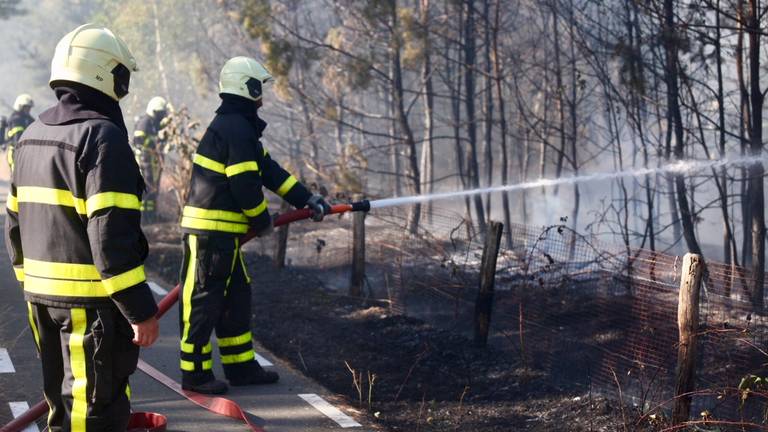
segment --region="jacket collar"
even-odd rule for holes
[[[56,105],[40,114],[40,121],[47,125],[63,125],[91,119],[102,119],[109,120],[114,123],[127,133],[121,109],[118,102],[98,91],[84,85],[72,82],[62,82],[53,89],[59,101]]]
[[[216,111],[217,114],[239,114],[246,118],[252,125],[256,131],[259,139],[262,135],[268,124],[258,116],[258,106],[251,100],[240,96],[223,93],[219,95],[223,101]]]

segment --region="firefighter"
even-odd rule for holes
[[[13,112],[8,119],[4,138],[7,144],[6,158],[12,172],[14,168],[13,163],[13,154],[16,144],[24,131],[34,120],[30,113],[34,103],[32,97],[28,94],[22,94],[17,96],[13,106]]]
[[[155,222],[156,201],[158,193],[162,162],[161,154],[162,150],[159,142],[158,135],[162,126],[162,122],[168,111],[168,104],[164,98],[156,96],[149,101],[145,114],[136,122],[133,138],[134,151],[147,187],[142,206],[142,219],[146,222]]]
[[[183,388],[203,393],[220,394],[228,391],[227,383],[215,379],[212,369],[212,349],[209,336],[215,330],[225,377],[232,386],[274,383],[280,378],[276,373],[262,369],[255,359],[250,328],[251,306],[250,281],[240,249],[239,238],[250,229],[262,236],[271,232],[273,224],[262,189],[263,185],[297,208],[310,207],[314,220],[319,221],[331,210],[321,195],[314,195],[274,160],[260,140],[267,123],[259,117],[258,110],[262,105],[263,86],[273,78],[262,65],[252,58],[236,57],[226,62],[221,71],[219,84],[221,102],[194,155],[190,193],[183,211],[181,225],[184,236],[184,258],[181,271],[182,297],[180,312],[180,364]]]
[[[55,48],[49,85],[54,91],[59,103],[40,115],[21,136],[14,155],[15,170],[12,175],[5,226],[5,240],[17,278],[23,287],[28,306],[30,327],[42,362],[44,393],[50,410],[48,418],[49,431],[125,431],[130,411],[128,379],[137,366],[139,347],[151,345],[157,337],[156,305],[145,279],[143,263],[149,247],[140,227],[140,205],[143,181],[132,153],[118,100],[128,93],[130,74],[138,70],[135,59],[123,41],[103,26],[86,24],[65,35]]]

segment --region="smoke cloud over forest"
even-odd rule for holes
[[[0,25],[0,108],[7,113],[17,93],[28,92],[36,99],[35,114],[54,101],[47,84],[48,66],[57,39],[84,21],[108,25],[125,40],[136,54],[141,71],[133,77],[130,94],[122,104],[129,127],[153,95],[165,96],[177,109],[186,108],[190,119],[206,124],[217,105],[217,71],[228,57],[247,54],[265,62],[277,79],[268,90],[263,115],[270,123],[264,143],[302,177],[335,193],[361,193],[374,198],[452,191],[566,176],[659,166],[675,160],[711,160],[762,152],[762,97],[764,84],[754,73],[762,70],[765,55],[754,32],[749,3],[743,0],[710,2],[549,0],[545,1],[449,0],[375,0],[350,2],[334,0],[190,0],[46,0],[0,2],[5,18]],[[629,245],[675,252],[700,250],[715,259],[750,264],[758,250],[752,231],[762,220],[763,208],[749,209],[762,190],[762,167],[734,166],[717,171],[703,170],[687,175],[651,175],[460,199],[436,204],[460,212],[482,226],[489,218],[543,225],[563,221],[580,231]],[[408,220],[415,229],[425,209],[413,206]]]

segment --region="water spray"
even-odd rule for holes
[[[422,203],[431,201],[453,199],[462,197],[501,192],[511,192],[552,186],[582,183],[661,174],[673,174],[677,175],[686,174],[700,170],[734,166],[741,166],[766,163],[766,159],[760,156],[746,156],[741,158],[710,160],[680,160],[653,168],[639,168],[614,172],[601,172],[577,176],[541,179],[527,182],[461,191],[420,195],[416,196],[399,197],[370,201],[370,208],[373,209]]]

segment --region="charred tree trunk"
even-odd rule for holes
[[[479,170],[477,144],[477,119],[475,107],[476,92],[475,87],[475,68],[477,67],[475,38],[476,34],[475,13],[475,0],[466,0],[466,22],[464,32],[465,87],[466,87],[465,107],[467,118],[467,127],[469,143],[469,153],[468,157],[470,180],[473,188],[479,188]],[[485,213],[481,195],[473,195],[473,199],[479,232],[485,233],[486,229]]]
[[[398,33],[397,0],[391,0],[391,17],[393,25],[392,48],[391,52],[393,69],[392,91],[396,118],[399,127],[403,134],[408,151],[408,177],[410,181],[413,195],[421,195],[420,174],[417,151],[414,135],[406,111],[404,99],[404,90],[400,49],[401,48]],[[410,207],[407,220],[407,228],[410,233],[417,234],[421,213],[421,204],[416,203]]]
[[[400,144],[397,134],[397,123],[394,93],[392,90],[392,84],[387,91],[387,115],[391,120],[389,123],[389,134],[391,138],[390,151],[390,156],[391,170],[394,175],[394,190],[395,196],[403,196],[402,177],[402,173],[399,148]],[[394,56],[390,52],[390,66],[389,64],[390,81],[394,82]]]
[[[566,120],[564,96],[565,92],[561,60],[560,34],[559,31],[559,18],[557,14],[558,5],[554,4],[550,4],[552,15],[552,26],[554,57],[555,91],[558,114],[558,129],[560,145],[557,157],[555,176],[559,178],[562,174],[566,152],[567,139],[566,132]],[[559,187],[555,185],[554,194],[558,195]]]
[[[576,59],[576,52],[575,29],[576,19],[574,15],[574,5],[573,0],[570,0],[569,11],[569,25],[570,47],[570,58],[571,86],[571,99],[569,103],[571,152],[571,165],[574,177],[579,175],[579,169],[577,148],[578,138],[578,117],[577,113],[578,107],[578,90],[579,86]],[[574,199],[571,217],[571,225],[574,230],[578,230],[578,220],[580,204],[580,191],[578,183],[574,183],[573,188]]]
[[[422,67],[422,75],[421,77],[424,88],[423,100],[424,110],[424,141],[422,145],[421,166],[421,183],[424,193],[429,194],[433,192],[434,174],[433,120],[434,106],[434,94],[432,78],[432,68],[431,57],[427,40],[425,39],[426,46]],[[430,0],[420,0],[421,16],[421,25],[427,35],[429,32],[429,16]],[[432,220],[432,203],[428,202],[426,211],[430,223]]]
[[[492,80],[491,44],[490,37],[491,33],[490,10],[490,0],[483,0],[483,19],[485,27],[484,32],[484,58],[485,68],[484,87],[485,110],[484,162],[486,173],[486,186],[491,186],[493,181],[493,172],[494,170],[492,152],[492,143],[494,116],[494,107],[492,86]],[[487,194],[485,198],[486,200],[486,214],[489,219],[491,217],[492,199],[491,194]]]
[[[492,28],[493,34],[493,61],[497,98],[499,107],[500,133],[500,142],[502,154],[501,169],[501,183],[504,185],[508,184],[508,174],[509,160],[507,140],[507,123],[504,98],[502,88],[502,73],[498,42],[500,26],[501,4],[501,0],[496,0],[494,24]],[[507,247],[512,247],[511,226],[511,216],[509,198],[509,193],[502,193],[502,202],[504,217],[504,224],[507,228],[505,231],[505,238]]]
[[[746,17],[744,11],[744,0],[738,0],[736,4],[737,21],[737,39],[735,51],[735,60],[740,102],[740,113],[739,132],[741,153],[744,157],[748,152],[748,145],[747,132],[751,133],[749,95],[746,84],[744,62],[744,38]],[[745,167],[742,171],[742,180],[740,186],[742,225],[742,265],[751,266],[753,261],[752,250],[752,236],[749,200],[746,199],[749,180],[749,172]]]
[[[310,158],[313,165],[312,171],[317,172],[321,170],[318,140],[315,134],[315,129],[314,122],[311,111],[310,111],[306,93],[306,85],[303,68],[298,68],[298,82],[299,90],[297,94],[306,130],[306,135],[305,139],[310,142]]]
[[[761,162],[749,165],[749,180],[747,196],[750,204],[750,216],[752,232],[752,273],[755,283],[752,295],[753,308],[758,311],[762,311],[764,300],[765,241],[764,200],[764,178],[765,170]],[[749,40],[750,100],[751,112],[750,155],[757,157],[762,155],[762,116],[764,97],[760,87],[760,18],[761,14],[759,0],[749,0],[749,15],[747,23],[749,35]]]
[[[684,129],[679,100],[678,40],[675,25],[675,20],[673,0],[664,0],[664,22],[663,29],[665,46],[666,62],[665,76],[667,85],[667,93],[669,116],[672,124],[668,126],[673,128],[675,143],[674,153],[677,160],[682,160],[685,156]],[[689,251],[696,254],[701,254],[701,250],[696,238],[693,217],[688,199],[685,177],[678,173],[674,178],[677,201],[680,211],[680,216],[683,227],[683,234]]]
[[[344,98],[342,91],[338,91],[336,97],[335,137],[337,154],[339,158],[340,163],[345,164],[346,162],[346,153],[344,139],[344,108],[343,104]]]
[[[717,0],[715,7],[715,40],[713,41],[715,45],[717,84],[718,128],[718,148],[720,159],[726,158],[726,129],[724,88],[722,62],[721,19],[720,0]],[[723,215],[723,251],[724,261],[727,265],[738,260],[728,212],[729,201],[728,192],[728,179],[726,167],[722,167],[720,171],[720,201],[721,211]]]

